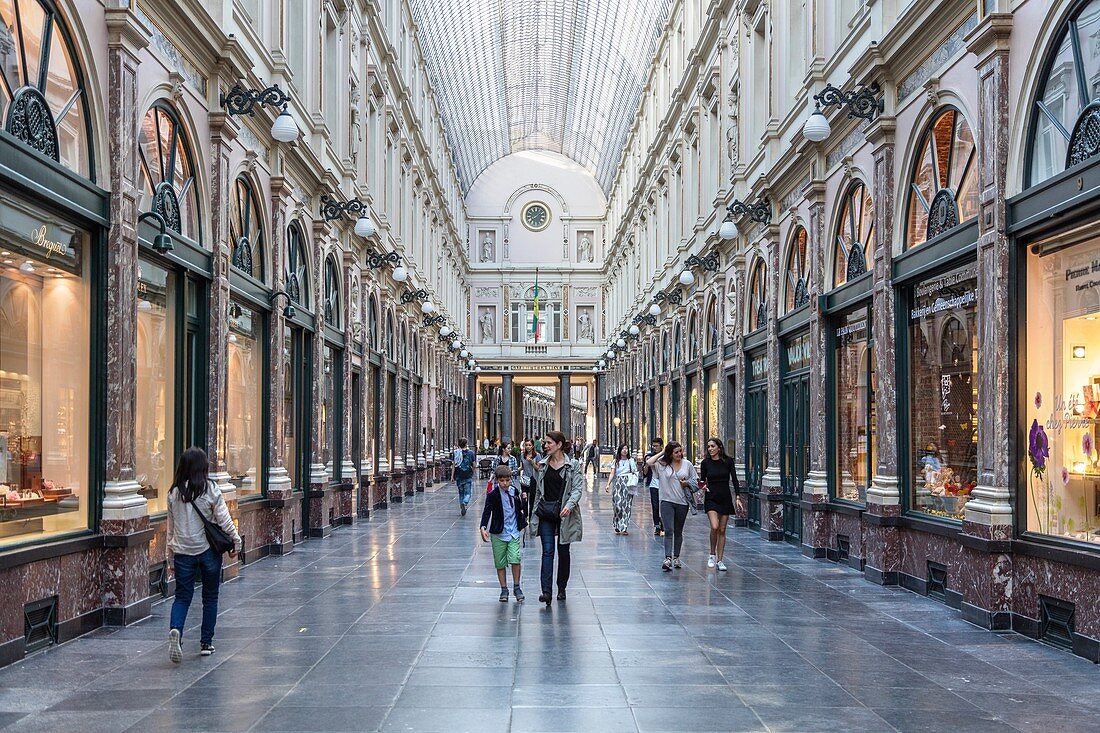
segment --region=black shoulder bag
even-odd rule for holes
[[[192,506],[203,522],[205,534],[209,544],[220,555],[230,551],[235,548],[236,543],[221,526],[208,519],[198,508],[196,504],[192,501]]]

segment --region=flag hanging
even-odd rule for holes
[[[536,273],[534,289],[532,332],[534,343],[538,344],[540,332],[540,319],[539,296],[540,295],[538,283],[538,270],[536,267]]]

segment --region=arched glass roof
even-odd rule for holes
[[[520,150],[539,149],[557,151],[588,168],[608,192],[638,107],[639,97],[669,8],[667,0],[411,0],[419,36],[455,155],[459,178],[465,191],[493,161]]]

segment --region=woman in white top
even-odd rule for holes
[[[623,444],[616,450],[614,468],[608,479],[605,492],[612,492],[613,510],[613,526],[616,535],[627,535],[632,508],[633,496],[638,485],[639,475],[637,463],[630,454],[630,449],[627,444]]]
[[[167,545],[173,554],[176,589],[170,617],[169,654],[171,661],[178,664],[182,661],[181,640],[188,610],[193,597],[196,577],[201,578],[203,610],[200,644],[200,656],[211,656],[215,651],[212,643],[218,612],[218,599],[223,557],[209,544],[201,515],[224,531],[234,541],[235,547],[228,553],[234,557],[242,548],[242,541],[219,489],[208,477],[209,467],[207,456],[201,448],[193,447],[183,451],[168,496]]]
[[[658,480],[662,525],[665,531],[664,541],[666,557],[661,569],[668,571],[681,568],[680,553],[683,540],[683,531],[689,507],[684,490],[698,488],[698,477],[694,467],[689,461],[685,460],[683,447],[675,440],[666,444],[662,453],[653,456],[647,460]]]

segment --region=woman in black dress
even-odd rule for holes
[[[712,438],[707,441],[706,448],[707,456],[701,461],[700,476],[706,488],[705,501],[705,509],[710,522],[710,553],[708,559],[708,568],[713,568],[717,565],[718,570],[726,572],[727,568],[723,561],[727,526],[730,515],[735,514],[735,496],[741,492],[733,460],[726,453],[722,442],[717,438]]]

